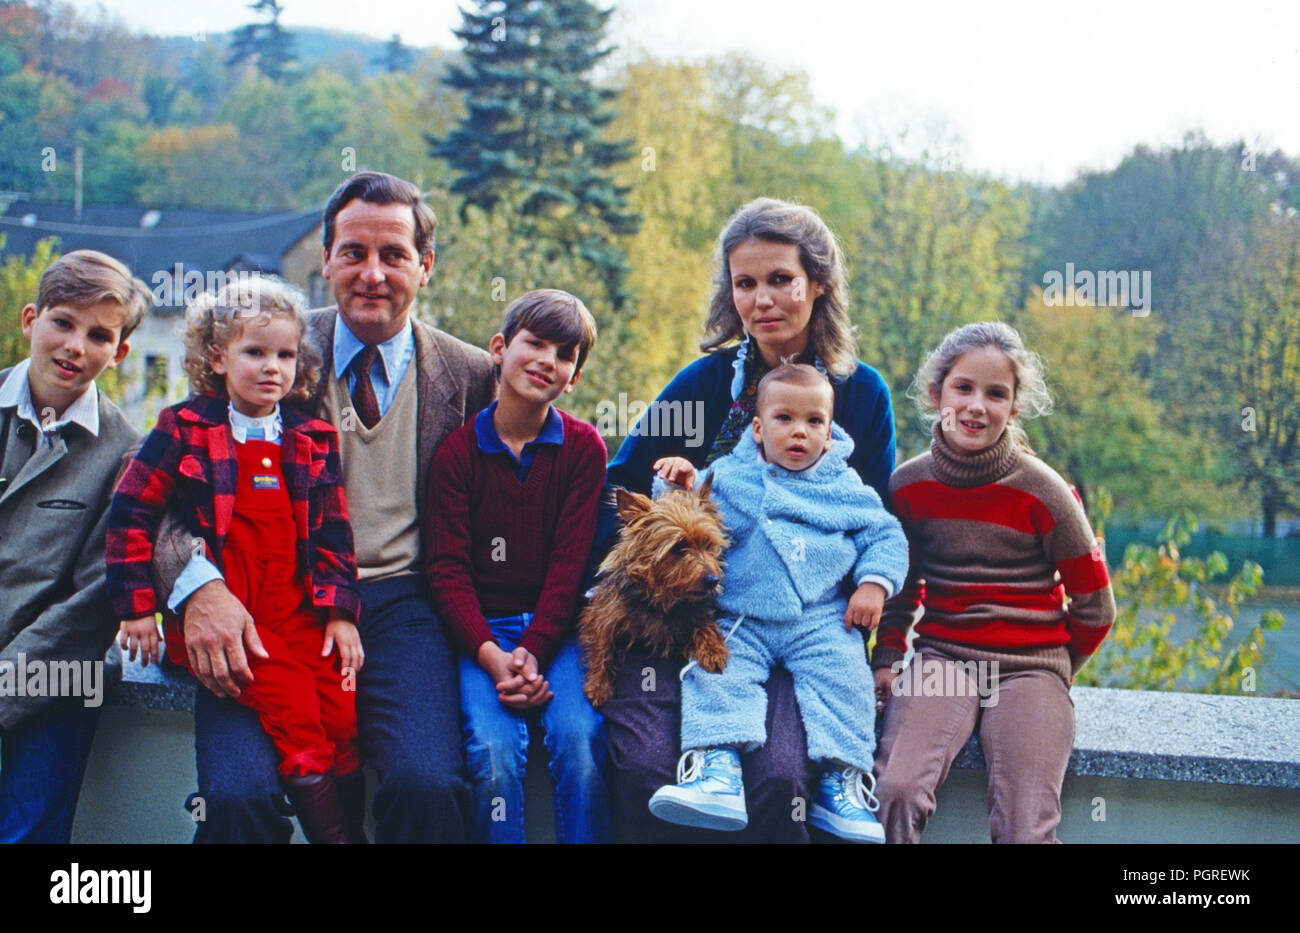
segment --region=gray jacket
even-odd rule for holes
[[[140,434],[101,391],[99,395],[99,435],[97,439],[75,424],[56,435],[52,446],[38,448],[16,476],[0,490],[0,666],[18,665],[19,661],[65,662],[103,659],[118,629],[105,595],[105,545],[106,515],[116,480]],[[0,696],[0,736],[55,704],[50,696]],[[0,444],[11,436],[17,416],[13,410],[0,411]],[[120,676],[117,652],[110,652],[109,678]],[[11,370],[0,371],[1,385]]]

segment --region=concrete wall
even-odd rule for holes
[[[1060,838],[1066,843],[1300,843],[1300,792],[1295,789],[1069,774],[1063,787]],[[74,828],[74,843],[189,843],[195,826],[183,801],[196,788],[192,718],[188,712],[162,712],[122,706],[106,706],[94,744]],[[926,843],[985,843],[989,841],[985,792],[987,776],[983,768],[954,768],[938,799],[938,810],[923,838]],[[549,810],[543,748],[535,741],[530,759],[540,767],[530,768],[527,808],[530,841],[554,840],[553,818]]]

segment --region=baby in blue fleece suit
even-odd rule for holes
[[[861,628],[875,629],[885,600],[901,589],[908,567],[907,542],[900,525],[847,462],[854,443],[832,420],[833,391],[826,377],[809,365],[785,364],[768,373],[759,385],[753,429],[711,467],[713,492],[730,536],[718,622],[728,634],[729,659],[723,671],[713,675],[693,664],[682,674],[682,755],[676,784],[659,789],[650,802],[651,813],[670,822],[721,829],[741,829],[747,824],[739,755],[766,742],[766,680],[778,662],[790,670],[808,740],[808,756],[824,768],[817,796],[807,816],[812,824],[853,841],[884,842],[884,834],[872,813],[871,772],[873,767],[875,698]],[[657,462],[660,477],[693,486],[693,467],[682,458]],[[846,600],[841,586],[850,576],[857,590]]]

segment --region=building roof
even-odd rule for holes
[[[157,272],[173,273],[178,262],[185,272],[223,271],[235,267],[280,274],[282,257],[322,222],[320,209],[274,213],[220,211],[189,208],[152,208],[137,206],[84,206],[80,222],[74,222],[73,205],[15,201],[0,216],[0,233],[6,238],[0,256],[31,255],[39,239],[58,237],[61,250],[96,249],[118,258],[151,288]]]

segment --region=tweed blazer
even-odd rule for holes
[[[151,535],[167,508],[177,501],[188,532],[205,543],[208,558],[220,568],[235,506],[239,465],[225,397],[200,395],[162,411],[157,424],[119,482],[109,512],[106,552],[108,597],[115,613],[123,620],[158,611],[149,572],[152,557]],[[330,424],[282,405],[281,466],[297,532],[296,556],[299,572],[310,577],[309,596],[318,608],[339,609],[356,622],[360,603],[351,530],[341,484],[341,465],[337,433]]]
[[[17,664],[20,654],[28,661],[91,661],[103,659],[118,628],[105,600],[104,567],[106,517],[115,481],[127,453],[141,435],[102,392],[98,395],[99,431],[97,438],[76,425],[61,430],[51,445],[37,450],[10,483],[0,490],[0,663]],[[0,735],[24,723],[56,702],[54,698],[7,696],[0,699]],[[0,445],[11,433],[14,411],[0,412]],[[109,676],[120,673],[117,651],[109,653]],[[10,370],[0,371],[0,384],[8,377]]]
[[[426,505],[427,479],[434,452],[445,437],[491,403],[497,391],[491,361],[486,353],[412,317],[415,351],[413,363],[417,380],[417,510],[422,517]],[[157,536],[153,567],[155,586],[160,596],[169,596],[177,578],[190,558],[189,533],[170,515]],[[332,365],[334,334],[338,313],[335,307],[308,312],[308,324],[324,363],[324,374],[315,391],[302,407],[317,418],[322,410],[324,395],[335,377]],[[351,515],[351,521],[358,525],[366,520],[366,515]]]

